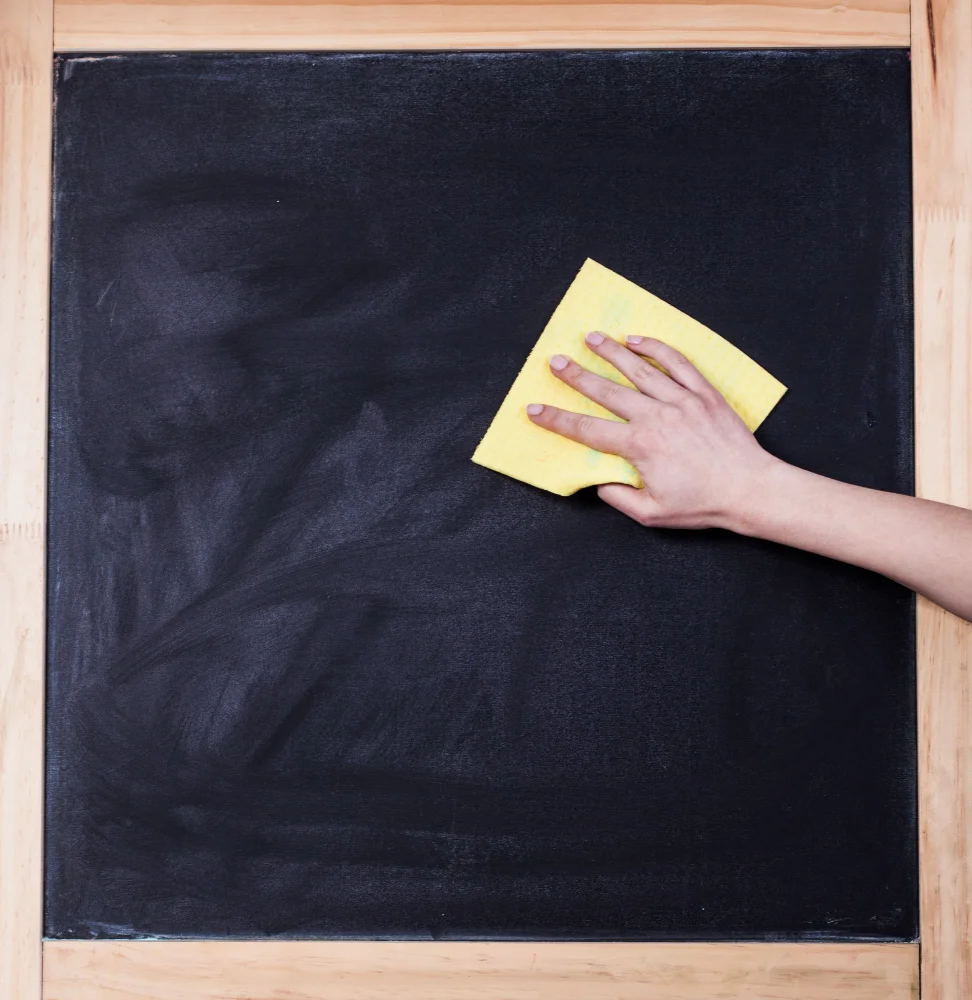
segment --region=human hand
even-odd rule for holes
[[[645,525],[688,528],[721,527],[844,561],[888,576],[971,622],[972,616],[972,511],[947,504],[850,485],[792,466],[770,456],[713,386],[680,354],[658,340],[632,338],[624,346],[599,333],[588,334],[587,346],[623,374],[636,388],[624,387],[558,355],[551,358],[551,369],[558,378],[627,422],[621,423],[533,403],[526,410],[536,424],[602,452],[620,455],[636,467],[644,483],[644,489],[618,484],[601,485],[597,491],[606,502]]]
[[[570,359],[556,354],[549,362],[555,376],[627,422],[621,423],[535,403],[526,408],[533,423],[602,452],[622,456],[638,470],[645,488],[616,484],[598,486],[599,497],[643,525],[686,528],[726,527],[735,530],[755,501],[762,480],[779,462],[761,448],[748,428],[720,394],[683,355],[656,339],[631,337],[624,346],[601,333],[587,334],[587,347],[619,370],[636,388],[626,387],[588,371]],[[654,360],[664,371],[648,363]]]

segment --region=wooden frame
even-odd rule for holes
[[[972,1],[961,0],[885,0],[631,0],[627,2],[462,0],[322,3],[304,0],[0,0],[0,626],[0,1000],[106,1000],[119,997],[182,1000],[285,997],[294,1000],[404,997],[439,1000],[449,997],[756,998],[904,1000],[919,995],[918,944],[627,944],[299,942],[42,942],[42,884],[46,422],[52,59],[53,50],[241,49],[679,46],[912,45],[913,77],[917,469],[919,495],[972,507]],[[918,628],[921,996],[926,1000],[968,1000],[972,995],[972,628],[925,601],[919,601]]]

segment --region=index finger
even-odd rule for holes
[[[628,424],[560,409],[552,406],[539,404],[530,404],[527,408],[527,413],[530,420],[537,425],[601,452],[618,455],[624,450],[630,435]]]

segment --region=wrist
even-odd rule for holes
[[[799,478],[807,473],[772,456],[766,455],[766,461],[758,468],[750,472],[738,487],[721,519],[718,526],[742,535],[753,537],[771,537],[793,505],[792,498],[800,490]]]

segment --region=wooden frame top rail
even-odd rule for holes
[[[497,48],[899,46],[909,45],[909,6],[907,0],[722,0],[669,0],[619,3],[584,0],[539,3],[509,0],[488,3],[465,0],[370,2],[321,3],[314,0],[264,0],[196,3],[190,0],[59,0],[54,7],[54,48],[59,51],[134,50],[249,50]]]

